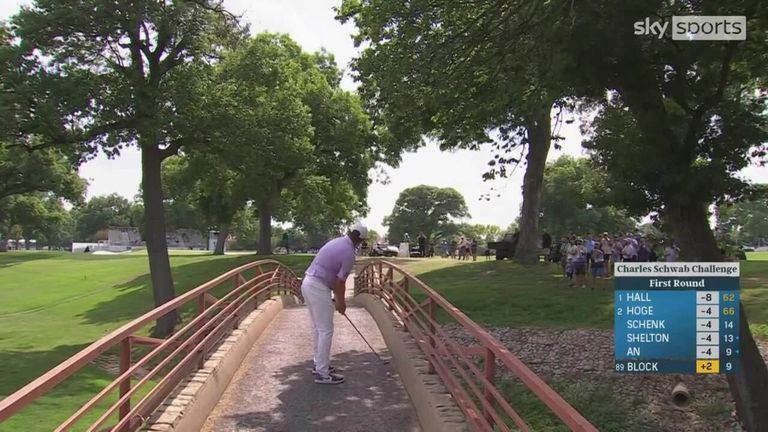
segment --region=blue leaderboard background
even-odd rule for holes
[[[737,370],[739,353],[739,263],[615,263],[615,371],[625,373],[732,373]]]

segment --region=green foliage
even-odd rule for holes
[[[73,203],[81,202],[87,185],[86,181],[79,176],[75,164],[61,152],[55,149],[46,149],[33,151],[19,145],[13,145],[0,142],[0,180],[0,199],[13,195],[40,192],[50,192]]]
[[[624,211],[608,205],[607,195],[609,188],[605,172],[592,164],[589,159],[563,156],[548,164],[544,173],[544,184],[542,189],[541,208],[543,215],[540,222],[542,230],[549,232],[555,238],[564,235],[608,232],[612,233],[634,231],[636,224]]]
[[[64,208],[62,200],[51,194],[39,193],[28,193],[30,194],[16,195],[0,199],[0,238],[36,240],[38,246],[69,247],[73,238],[74,222],[72,215]]]
[[[84,206],[76,210],[76,239],[79,241],[88,241],[105,240],[105,237],[99,237],[99,232],[112,226],[121,227],[127,227],[134,226],[132,206],[128,200],[117,194],[112,194],[108,195],[92,197]]]
[[[737,242],[751,244],[768,243],[768,185],[763,184],[755,188],[755,192],[745,199],[735,203],[726,204],[719,206],[718,228],[728,234],[731,239]]]
[[[462,236],[469,239],[474,239],[478,241],[478,244],[482,245],[489,241],[493,241],[500,237],[503,233],[501,228],[495,225],[470,224],[466,223],[461,223],[457,224],[448,224],[441,232],[433,233],[433,242],[444,239],[449,241],[458,236]]]
[[[0,364],[4,365],[0,378],[0,398],[6,397],[103,336],[152,308],[151,282],[146,255],[136,252],[127,255],[111,256],[49,252],[0,253],[0,267],[3,273],[3,288],[0,292]],[[92,366],[64,381],[33,405],[0,424],[0,432],[50,432],[115,378],[114,374],[97,366]],[[179,292],[183,293],[233,268],[254,261],[254,256],[215,256],[208,254],[172,252],[171,264]],[[300,275],[309,263],[310,256],[275,256]],[[94,422],[100,413],[94,413],[78,426]],[[136,334],[149,335],[149,328],[143,328]]]
[[[453,188],[441,188],[425,185],[421,185],[403,190],[400,194],[391,213],[384,220],[384,225],[388,227],[388,236],[390,244],[403,241],[406,232],[414,242],[421,231],[428,237],[441,232],[452,229],[453,220],[470,216],[463,196]]]
[[[436,139],[443,148],[456,147],[478,148],[481,144],[494,142],[500,156],[527,143],[525,129],[534,114],[544,109],[548,113],[554,101],[559,98],[566,84],[557,78],[563,63],[563,53],[541,43],[546,31],[537,25],[543,21],[541,2],[517,1],[499,3],[489,2],[457,2],[421,0],[409,2],[394,2],[383,0],[345,0],[337,11],[341,22],[352,21],[356,25],[355,44],[366,46],[352,64],[360,84],[360,92],[376,124],[386,125],[391,142],[388,149],[398,161],[400,151],[413,149],[423,143],[421,135]],[[519,162],[514,157],[499,156],[491,162],[489,176],[506,175],[505,164]]]
[[[259,217],[291,222],[307,232],[330,233],[366,210],[365,201],[369,182],[368,173],[374,162],[373,137],[369,120],[356,97],[338,87],[340,74],[331,55],[324,52],[308,55],[286,35],[262,33],[226,53],[220,64],[201,79],[192,99],[206,102],[196,123],[203,124],[199,138],[206,146],[192,149],[181,159],[163,167],[173,203],[192,200],[212,226],[229,224],[236,213],[252,201]]]
[[[593,152],[597,165],[606,168],[609,176],[609,195],[614,202],[634,213],[658,212],[678,242],[684,259],[717,259],[719,253],[708,225],[706,210],[710,203],[739,197],[745,190],[745,183],[735,175],[755,156],[764,155],[768,138],[767,95],[764,89],[768,42],[758,35],[768,27],[768,20],[756,2],[729,0],[714,2],[626,2],[614,0],[603,0],[570,5],[572,23],[561,40],[577,59],[573,71],[574,78],[609,96],[597,98],[597,118],[587,124],[585,146]],[[745,15],[750,36],[745,41],[691,43],[633,35],[633,23],[647,18],[690,14],[713,15]]]

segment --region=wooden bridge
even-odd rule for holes
[[[182,295],[110,333],[0,402],[0,424],[21,410],[34,408],[35,401],[91,364],[111,355],[119,359],[119,371],[114,379],[62,422],[55,431],[270,431],[330,431],[453,430],[492,431],[529,430],[522,413],[518,413],[503,389],[511,383],[523,385],[573,431],[598,430],[496,339],[424,283],[395,264],[380,260],[363,261],[355,276],[348,279],[349,316],[376,349],[392,360],[388,365],[381,364],[343,317],[336,315],[332,362],[343,369],[348,382],[338,386],[318,386],[310,377],[312,350],[308,309],[303,306],[299,278],[285,266],[275,260],[260,260],[230,271]],[[146,336],[155,320],[176,308],[184,319],[179,330],[165,340]],[[442,328],[447,323],[458,324],[475,339],[472,346],[463,345]]]

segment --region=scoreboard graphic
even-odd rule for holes
[[[739,329],[739,262],[700,263],[670,262],[614,263],[615,277],[615,371],[621,373],[651,373],[704,374],[733,373],[737,371],[740,352]]]

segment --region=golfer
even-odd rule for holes
[[[322,247],[306,271],[302,284],[302,294],[310,312],[313,328],[314,365],[312,371],[315,383],[322,384],[339,384],[344,382],[344,377],[336,372],[330,364],[330,354],[333,332],[333,318],[334,302],[331,297],[332,291],[335,298],[335,310],[344,315],[346,310],[345,295],[345,282],[353,267],[356,248],[367,237],[368,231],[366,227],[360,224],[355,224],[349,231],[347,235],[333,239]]]

